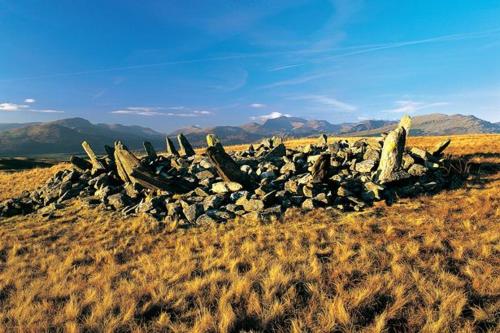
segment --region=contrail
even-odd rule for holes
[[[500,28],[486,31],[445,35],[424,39],[390,43],[368,44],[358,45],[328,49],[324,49],[310,50],[306,49],[291,51],[281,51],[221,56],[193,59],[159,62],[155,63],[113,67],[111,68],[85,70],[81,71],[58,73],[26,77],[4,79],[0,79],[0,82],[7,82],[62,77],[84,75],[120,71],[148,68],[175,65],[195,63],[241,59],[282,55],[295,55],[321,53],[350,50],[355,50],[353,51],[320,59],[325,60],[373,52],[380,50],[397,48],[414,45],[450,41],[485,38],[500,33]],[[295,64],[278,68],[274,70],[283,69],[287,67],[292,67],[299,66],[302,64]]]

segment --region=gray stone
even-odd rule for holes
[[[130,198],[128,198],[125,194],[121,193],[116,193],[118,194],[114,194],[107,197],[108,204],[117,210],[119,210],[130,204]]]
[[[201,214],[196,220],[196,224],[201,225],[209,225],[218,223],[218,221],[214,218],[210,216],[207,214]]]
[[[215,174],[208,170],[204,170],[199,172],[195,175],[197,179],[201,180],[206,179],[210,179],[215,178]]]
[[[196,204],[186,205],[188,204],[183,204],[183,211],[184,215],[189,222],[194,223],[199,216],[204,213],[203,205],[198,203],[194,203]]]
[[[204,202],[203,200],[203,205],[205,210],[213,209],[217,209],[221,207],[225,201],[225,197],[224,196],[219,194],[220,195],[211,195],[205,198]]]
[[[217,193],[221,193],[236,192],[240,191],[244,188],[241,184],[234,182],[217,182],[212,185],[212,192]]]
[[[239,205],[243,206],[244,210],[248,212],[257,212],[263,210],[265,205],[263,201],[258,199],[248,199],[244,197],[242,197],[236,201],[236,204]]]
[[[355,168],[356,171],[363,173],[369,173],[374,170],[375,166],[377,162],[373,160],[365,160],[358,163],[356,163]]]
[[[427,170],[427,168],[422,165],[418,164],[414,164],[409,168],[408,173],[413,176],[422,176],[426,174]]]

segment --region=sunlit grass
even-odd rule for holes
[[[265,224],[254,221],[239,220],[222,225],[182,229],[170,225],[160,230],[157,221],[141,216],[124,219],[120,214],[87,208],[80,199],[72,201],[50,221],[36,214],[1,220],[0,225],[0,331],[107,331],[232,332],[241,330],[295,332],[365,331],[370,332],[403,331],[450,332],[497,331],[500,306],[499,215],[500,183],[498,174],[486,175],[460,189],[429,196],[401,200],[391,207],[381,203],[362,213],[341,214],[319,210],[307,213],[295,210],[282,221]],[[464,155],[483,153],[474,160],[498,164],[500,150],[498,136],[455,136],[449,153]],[[58,167],[10,174],[0,174],[0,194],[4,198],[44,183]],[[410,138],[410,145],[431,146],[443,138]]]

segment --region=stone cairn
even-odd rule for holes
[[[345,140],[329,143],[325,135],[319,136],[318,143],[295,149],[287,148],[280,138],[276,137],[264,140],[256,146],[250,145],[246,151],[227,152],[217,137],[211,134],[207,136],[208,147],[205,153],[197,155],[184,135],[178,135],[179,151],[170,139],[166,138],[166,153],[158,155],[150,142],[144,142],[145,156],[140,159],[121,142],[115,142],[114,147],[105,145],[106,156],[97,156],[87,142],[83,142],[82,146],[89,159],[71,156],[72,169],[59,171],[40,188],[0,204],[0,218],[42,210],[42,214],[50,215],[68,199],[78,197],[91,207],[97,206],[122,212],[125,216],[135,214],[146,213],[161,221],[176,221],[182,224],[220,223],[233,219],[237,216],[256,217],[264,221],[279,218],[290,208],[295,207],[311,210],[321,207],[343,211],[358,211],[379,200],[393,201],[397,198],[435,192],[450,186],[454,176],[446,166],[447,158],[443,158],[443,152],[451,140],[446,140],[430,151],[415,148],[405,149],[406,136],[409,132],[411,120],[406,115],[395,129],[387,134],[383,140],[373,142],[361,139],[351,143]]]

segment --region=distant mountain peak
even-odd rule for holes
[[[103,152],[104,143],[110,145],[117,140],[123,141],[132,149],[142,148],[143,141],[147,140],[153,143],[159,152],[164,149],[165,139],[164,135],[149,128],[116,124],[94,124],[83,118],[69,118],[46,123],[14,124],[0,124],[0,155],[21,156],[40,154],[65,153],[82,153],[81,143],[84,139],[89,142],[97,152]],[[373,136],[393,129],[398,121],[384,120],[365,120],[355,123],[332,124],[325,120],[309,120],[297,117],[280,116],[261,123],[253,122],[239,126],[219,126],[204,128],[194,125],[173,132],[168,136],[175,136],[179,133],[183,132],[194,146],[205,146],[205,138],[208,133],[216,134],[224,144],[238,144],[254,142],[266,137],[275,135],[291,137],[300,137],[315,136],[323,133],[350,136]],[[500,133],[500,124],[482,120],[474,116],[457,114],[453,115],[435,113],[433,114],[414,116],[412,122],[411,135],[442,135],[476,133]]]

